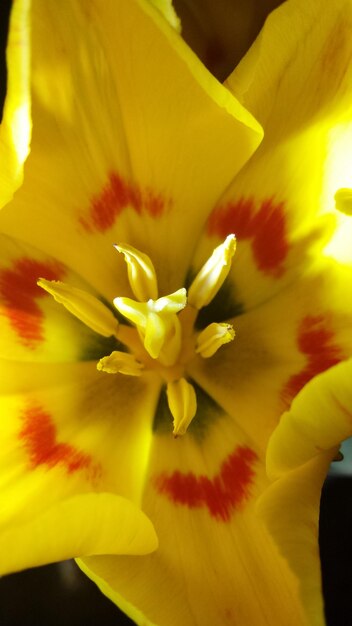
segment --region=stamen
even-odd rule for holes
[[[100,360],[97,364],[97,370],[112,374],[120,373],[122,374],[134,376],[141,376],[144,365],[138,361],[134,355],[118,351],[113,351],[110,355],[102,358]]]
[[[351,216],[352,214],[352,189],[348,188],[340,188],[335,194],[335,203],[336,209],[345,214]]]
[[[103,336],[108,337],[116,334],[118,327],[118,321],[108,307],[95,297],[87,292],[59,281],[51,281],[41,278],[37,282],[38,285],[54,297],[56,301],[64,306],[72,314],[94,331]]]
[[[158,295],[158,290],[156,273],[152,262],[148,256],[127,244],[119,244],[113,246],[124,255],[128,270],[128,276],[131,288],[134,294],[139,301],[144,302],[150,299],[156,299]]]
[[[121,297],[114,299],[114,304],[120,313],[123,315],[136,326],[145,348],[150,356],[154,359],[160,359],[161,363],[165,365],[170,365],[174,364],[178,356],[181,343],[179,324],[176,314],[186,306],[186,301],[187,297],[186,290],[183,288],[171,294],[155,300],[151,299],[144,303],[137,302],[129,298]]]
[[[173,424],[173,433],[175,437],[185,434],[191,422],[196,415],[197,407],[197,402],[195,390],[191,384],[187,382],[185,378],[182,378],[178,380],[167,384],[167,396],[169,408],[174,419]]]
[[[225,323],[211,323],[198,335],[196,343],[196,352],[200,354],[204,358],[209,358],[213,356],[221,346],[232,341],[236,335],[232,325]]]
[[[221,245],[215,248],[211,256],[200,270],[190,287],[188,293],[188,303],[198,310],[209,304],[221,287],[230,271],[232,259],[236,249],[236,238],[234,234],[230,234]]]

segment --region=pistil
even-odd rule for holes
[[[181,345],[181,330],[179,321],[177,315],[186,305],[187,294],[185,288],[181,289],[167,296],[162,297],[156,300],[151,299],[146,302],[138,302],[126,297],[119,297],[114,299],[114,304],[118,311],[131,322],[135,325],[146,350],[153,359],[159,359],[162,364],[166,366],[170,366],[174,364],[178,357]]]

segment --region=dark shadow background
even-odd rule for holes
[[[131,621],[127,618],[108,600],[98,590],[80,571],[72,560],[3,577],[0,581],[0,626],[105,626],[132,625]],[[175,0],[175,5],[184,23],[184,37],[192,42],[195,50],[213,72],[223,80],[254,39],[269,11],[279,4],[281,0],[222,0],[216,3],[211,0]],[[321,501],[320,540],[327,622],[328,626],[352,626],[351,600],[352,596],[352,580],[350,563],[352,558],[352,463],[346,459],[325,483]],[[0,107],[3,100],[6,88],[6,71],[4,55],[10,0],[0,0]],[[241,28],[235,37],[225,26],[226,33],[222,34],[216,15],[223,7],[229,18],[224,22],[241,19]]]

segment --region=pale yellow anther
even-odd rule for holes
[[[352,216],[352,189],[348,188],[340,188],[335,194],[335,203],[336,209],[343,213],[347,215]]]
[[[185,378],[181,378],[178,380],[167,384],[167,396],[169,408],[173,418],[173,432],[174,436],[184,435],[196,414],[197,408],[197,400],[194,388],[191,384],[187,382]]]
[[[188,303],[198,310],[209,304],[221,287],[230,271],[232,259],[236,249],[236,235],[230,234],[221,245],[215,248],[211,256],[201,269],[193,281],[188,292]]]
[[[122,243],[124,244],[116,244],[114,247],[124,255],[127,264],[128,276],[131,288],[134,294],[139,301],[144,302],[150,299],[156,300],[158,293],[157,279],[155,270],[152,262],[148,256],[128,244]]]
[[[97,370],[112,374],[119,373],[132,376],[140,376],[142,373],[144,368],[143,364],[139,362],[133,354],[126,353],[118,351],[113,351],[110,355],[102,358],[100,360],[97,364]]]
[[[95,332],[103,336],[108,337],[116,334],[118,327],[118,322],[110,309],[94,296],[83,290],[71,286],[59,281],[50,281],[42,278],[37,281],[38,285],[54,297],[56,301],[64,306],[67,310]]]
[[[236,335],[232,325],[225,323],[211,323],[198,335],[196,343],[196,352],[204,358],[209,358],[213,356],[221,346],[232,341]]]
[[[186,306],[187,298],[186,290],[183,288],[167,296],[162,297],[157,300],[150,299],[146,302],[137,302],[129,298],[122,297],[114,299],[114,304],[120,313],[135,325],[144,344],[145,349],[153,359],[159,359],[162,364],[168,366],[174,364],[178,356],[181,344],[181,334],[179,322],[176,314]]]

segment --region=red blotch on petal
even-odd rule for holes
[[[38,278],[42,277],[48,280],[59,280],[65,275],[64,267],[56,261],[42,262],[29,258],[24,257],[16,260],[12,268],[0,270],[0,296],[5,307],[5,312],[13,328],[24,345],[34,349],[38,342],[44,340],[42,328],[43,313],[37,303],[36,299],[47,296],[46,292],[37,285]]]
[[[184,474],[176,470],[172,475],[162,474],[155,479],[155,483],[159,492],[165,495],[174,502],[190,508],[207,508],[211,516],[221,521],[227,522],[231,517],[232,512],[239,508],[248,498],[250,494],[250,488],[253,482],[255,474],[253,465],[257,459],[255,452],[247,447],[238,447],[223,463],[219,473],[211,479],[206,476],[196,476],[192,473]]]
[[[19,435],[24,445],[29,456],[31,468],[34,469],[40,466],[45,466],[50,469],[58,465],[62,465],[69,475],[81,470],[93,469],[93,473],[96,474],[96,468],[94,469],[92,465],[92,460],[90,456],[78,450],[73,446],[67,443],[57,442],[56,428],[50,415],[39,406],[32,406],[25,409],[22,415],[23,426]]]
[[[224,206],[217,207],[209,217],[207,231],[209,235],[216,235],[223,240],[229,233],[234,233],[239,241],[248,239],[252,239],[252,251],[258,269],[279,278],[284,270],[284,262],[287,256],[289,248],[287,240],[285,215],[283,203],[276,203],[273,198],[264,200],[257,210],[254,198],[242,198],[236,202],[230,202]]]
[[[147,188],[143,189],[136,185],[128,182],[115,172],[109,175],[108,182],[99,195],[92,198],[88,216],[81,216],[80,223],[87,232],[98,232],[102,233],[110,229],[114,224],[117,218],[123,210],[129,207],[139,214],[144,212],[152,217],[157,218],[163,214],[171,205],[171,201]]]
[[[335,337],[333,331],[329,328],[328,321],[324,316],[307,316],[302,321],[299,328],[297,340],[298,347],[301,353],[307,357],[307,364],[301,371],[290,378],[283,391],[283,396],[284,400],[290,402],[295,395],[316,375],[335,365],[344,358],[340,348],[334,344]]]

